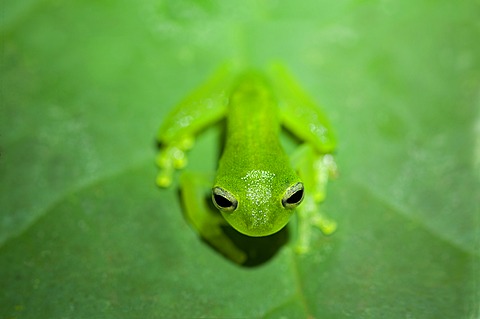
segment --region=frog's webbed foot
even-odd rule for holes
[[[186,152],[191,149],[194,144],[194,138],[191,136],[186,136],[171,143],[163,145],[160,145],[159,153],[156,158],[156,163],[160,170],[157,176],[156,182],[158,186],[163,187],[167,187],[171,185],[173,179],[173,175],[175,171],[184,167],[187,165],[187,159]]]
[[[328,180],[337,176],[337,168],[334,160],[332,154],[319,154],[310,146],[306,145],[302,145],[297,151],[292,158],[294,163],[305,186],[305,197],[301,205],[297,208],[298,220],[298,237],[295,249],[298,253],[305,253],[309,251],[312,234],[312,226],[319,228],[324,235],[331,235],[337,228],[337,223],[323,214],[319,206],[325,199]]]
[[[330,235],[336,231],[337,227],[337,223],[333,220],[329,218],[319,210],[318,203],[311,199],[305,198],[304,203],[297,209],[298,219],[298,235],[297,242],[295,246],[295,251],[301,254],[306,253],[310,250],[312,234],[312,226],[318,228],[325,235]]]

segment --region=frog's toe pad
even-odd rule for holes
[[[294,249],[295,253],[299,255],[302,255],[308,253],[309,251],[310,250],[308,246],[299,244],[294,247]]]
[[[328,219],[322,218],[320,219],[315,221],[315,225],[321,230],[323,234],[328,236],[329,235],[333,234],[336,230],[338,225],[337,224],[335,221]]]
[[[160,187],[165,188],[170,186],[172,182],[172,178],[171,174],[166,174],[166,172],[165,171],[161,171],[157,176],[156,180],[156,184]]]

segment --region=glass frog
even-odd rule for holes
[[[226,120],[225,143],[214,179],[209,179],[203,175],[185,172],[180,176],[180,188],[186,216],[201,236],[221,253],[240,264],[246,260],[246,254],[238,248],[222,230],[222,226],[229,224],[240,233],[255,237],[272,235],[282,229],[289,221],[292,214],[297,210],[298,232],[295,249],[299,253],[308,252],[310,244],[311,229],[315,227],[328,235],[335,231],[336,223],[322,215],[318,206],[325,198],[326,185],[329,178],[336,175],[336,165],[332,156],[336,143],[331,127],[325,115],[281,64],[274,64],[265,72],[250,70],[239,74],[231,65],[223,66],[203,84],[175,107],[165,119],[158,133],[159,151],[156,162],[160,170],[156,183],[161,187],[167,187],[171,185],[175,170],[183,168],[187,162],[187,151],[193,147],[195,135],[204,129],[222,120]],[[283,127],[298,138],[300,144],[294,153],[288,156],[281,144],[279,135]],[[211,199],[218,212],[205,201],[205,191],[211,193]]]

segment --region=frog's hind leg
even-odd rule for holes
[[[184,206],[184,211],[189,221],[202,238],[218,251],[236,263],[241,264],[245,262],[247,258],[246,254],[236,246],[228,236],[222,231],[222,226],[228,225],[225,220],[211,202],[211,189],[213,177],[208,174],[185,172],[181,177],[180,181],[181,195]]]
[[[292,162],[304,183],[305,189],[305,196],[301,205],[297,208],[298,220],[298,240],[295,248],[298,253],[305,253],[309,250],[311,237],[312,225],[321,230],[323,234],[328,235],[332,234],[336,230],[337,226],[335,221],[330,219],[321,212],[319,205],[324,201],[326,194],[326,186],[329,178],[336,176],[337,172],[336,165],[331,154],[319,154],[309,145],[303,143],[292,156]]]

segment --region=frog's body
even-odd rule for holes
[[[252,236],[265,236],[276,232],[285,226],[291,216],[292,208],[285,208],[282,204],[282,200],[287,190],[301,181],[291,166],[290,161],[282,147],[279,140],[280,128],[277,105],[267,85],[259,75],[251,73],[241,77],[231,96],[228,109],[226,142],[224,151],[220,161],[214,185],[214,190],[227,191],[239,202],[234,212],[227,212],[220,208],[225,218],[235,228],[242,233]]]
[[[317,204],[323,200],[328,176],[335,173],[335,165],[330,154],[336,145],[325,116],[305,95],[282,67],[276,66],[271,85],[261,73],[247,72],[235,79],[228,68],[223,68],[181,104],[177,106],[165,121],[159,133],[161,148],[157,162],[161,170],[157,182],[160,186],[167,187],[171,182],[174,169],[183,167],[186,163],[185,152],[192,147],[194,135],[203,128],[225,117],[228,121],[224,149],[214,181],[210,186],[213,202],[224,218],[212,211],[202,199],[204,193],[201,185],[209,183],[203,178],[190,176],[181,180],[183,198],[187,215],[194,226],[204,238],[223,253],[239,263],[246,257],[219,228],[226,221],[240,232],[250,236],[265,236],[277,232],[287,224],[295,208],[305,201],[299,208],[299,218],[300,232],[297,250],[301,252],[308,250],[311,224],[317,225],[326,234],[333,232],[336,226],[318,212]],[[305,142],[290,159],[281,145],[279,137],[282,124]]]

